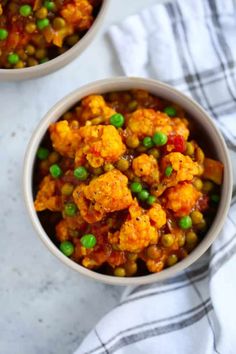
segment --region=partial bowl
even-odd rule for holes
[[[62,54],[53,59],[52,59],[45,63],[30,67],[19,69],[0,69],[0,82],[5,81],[16,81],[27,80],[35,78],[44,76],[52,73],[60,69],[68,64],[77,58],[92,42],[97,33],[101,26],[104,20],[105,16],[110,0],[103,0],[100,10],[92,26],[82,38],[72,47]]]
[[[75,91],[64,98],[55,105],[44,117],[36,129],[29,143],[25,157],[23,183],[25,203],[31,220],[36,232],[49,250],[66,265],[73,269],[79,273],[95,280],[115,285],[134,285],[152,283],[157,281],[161,281],[174,276],[178,272],[182,271],[198,260],[208,249],[219,234],[223,226],[229,209],[232,191],[232,169],[228,151],[223,137],[213,121],[200,105],[174,88],[161,82],[148,79],[138,78],[131,78],[119,77],[93,82]],[[171,268],[167,268],[158,273],[141,276],[123,278],[102,274],[96,272],[85,268],[63,255],[62,253],[51,240],[43,228],[34,207],[33,192],[33,170],[37,151],[46,132],[50,124],[56,121],[80,100],[86,96],[94,93],[99,94],[116,91],[128,90],[141,89],[146,90],[159,97],[175,103],[182,107],[188,114],[195,123],[207,143],[207,149],[210,149],[216,159],[220,160],[224,165],[224,170],[223,183],[221,191],[221,197],[216,216],[210,228],[204,238],[194,250],[185,258]]]

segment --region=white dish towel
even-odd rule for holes
[[[164,282],[147,286],[127,288],[120,304],[103,318],[83,341],[76,354],[213,354],[236,354],[236,199],[233,198],[231,209],[222,232],[203,260],[174,278]],[[179,0],[163,4],[159,4],[127,19],[120,25],[112,27],[109,32],[117,56],[126,75],[155,78],[173,85],[199,102],[212,116],[222,131],[230,148],[236,151],[236,77],[235,73],[236,57],[236,0]]]

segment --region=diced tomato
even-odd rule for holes
[[[172,151],[183,153],[186,149],[186,143],[184,137],[180,135],[172,135],[168,137],[168,144],[175,146],[174,147],[174,149]]]
[[[202,212],[207,210],[209,207],[209,196],[207,195],[202,195],[198,200],[196,206],[198,210]]]

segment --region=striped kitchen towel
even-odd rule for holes
[[[156,284],[126,288],[119,305],[104,317],[84,340],[76,352],[76,354],[189,354],[213,354],[236,354],[236,275],[236,196],[232,201],[231,208],[223,230],[207,254],[193,266],[174,278]],[[173,85],[200,103],[212,116],[223,133],[234,158],[236,149],[236,77],[235,73],[236,55],[236,0],[178,0],[155,6],[125,20],[122,24],[112,27],[109,32],[116,54],[126,75],[156,78]]]

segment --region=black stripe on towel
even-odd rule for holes
[[[153,326],[167,321],[171,321],[187,315],[192,315],[187,318],[183,319],[182,321],[188,320],[203,310],[204,306],[209,307],[207,306],[211,306],[210,298],[208,298],[202,303],[197,306],[193,307],[193,308],[178,314],[161,319],[158,320],[145,323],[123,330],[117,333],[107,341],[102,343],[102,345],[98,346],[90,351],[85,353],[87,354],[91,354],[102,348],[106,345],[106,350],[108,349],[107,346],[109,344],[121,335],[125,334],[129,331],[137,329],[143,329],[144,327],[152,325]],[[172,324],[174,324],[174,328],[176,328],[176,323],[179,323],[175,321],[175,322],[169,324],[161,327],[157,327],[157,329],[160,328],[167,327],[168,325],[168,332],[171,332],[171,328]],[[111,353],[110,348],[108,351],[109,354]],[[168,333],[166,332],[162,333],[159,334],[161,334]]]
[[[210,9],[211,13],[212,22],[215,28],[220,29],[215,31],[211,34],[216,36],[218,40],[218,43],[220,47],[222,55],[224,56],[224,60],[222,60],[222,64],[225,72],[229,66],[228,62],[231,62],[234,67],[234,58],[231,51],[230,47],[227,42],[225,38],[223,29],[220,22],[219,17],[218,8],[217,10],[216,2],[211,0],[210,1],[208,0],[208,8]],[[230,75],[231,78],[234,83],[234,91],[236,90],[236,82],[235,75]],[[235,101],[235,92],[232,92],[232,95]],[[229,90],[231,90],[230,85],[229,83]],[[227,77],[226,73],[225,76]],[[233,13],[232,16],[233,18]]]
[[[165,7],[168,13],[169,18],[173,35],[176,40],[176,48],[178,52],[179,57],[182,68],[184,74],[185,82],[193,98],[197,101],[204,106],[202,101],[200,97],[197,93],[197,90],[193,90],[189,84],[191,82],[195,81],[196,83],[196,89],[199,88],[199,83],[197,80],[196,75],[194,75],[190,72],[188,60],[187,62],[185,55],[183,54],[184,52],[183,42],[180,35],[178,23],[176,21],[172,21],[173,18],[175,18],[175,14],[171,3],[167,3]]]
[[[206,317],[207,321],[212,333],[213,345],[214,351],[218,354],[220,354],[216,347],[216,336],[213,325],[210,318],[207,310],[205,305],[204,304],[203,295],[201,293],[200,288],[199,290],[196,284],[192,278],[188,276],[188,272],[186,272],[187,275],[192,286],[196,293],[199,299],[203,305],[204,308],[206,313]]]
[[[166,325],[154,327],[137,333],[124,336],[118,339],[113,345],[108,348],[108,353],[111,354],[120,349],[124,347],[146,339],[177,331],[190,326],[204,318],[208,312],[212,311],[213,307],[210,302],[207,306],[191,316],[182,320],[170,323]],[[99,354],[105,353],[104,351],[100,351]]]

